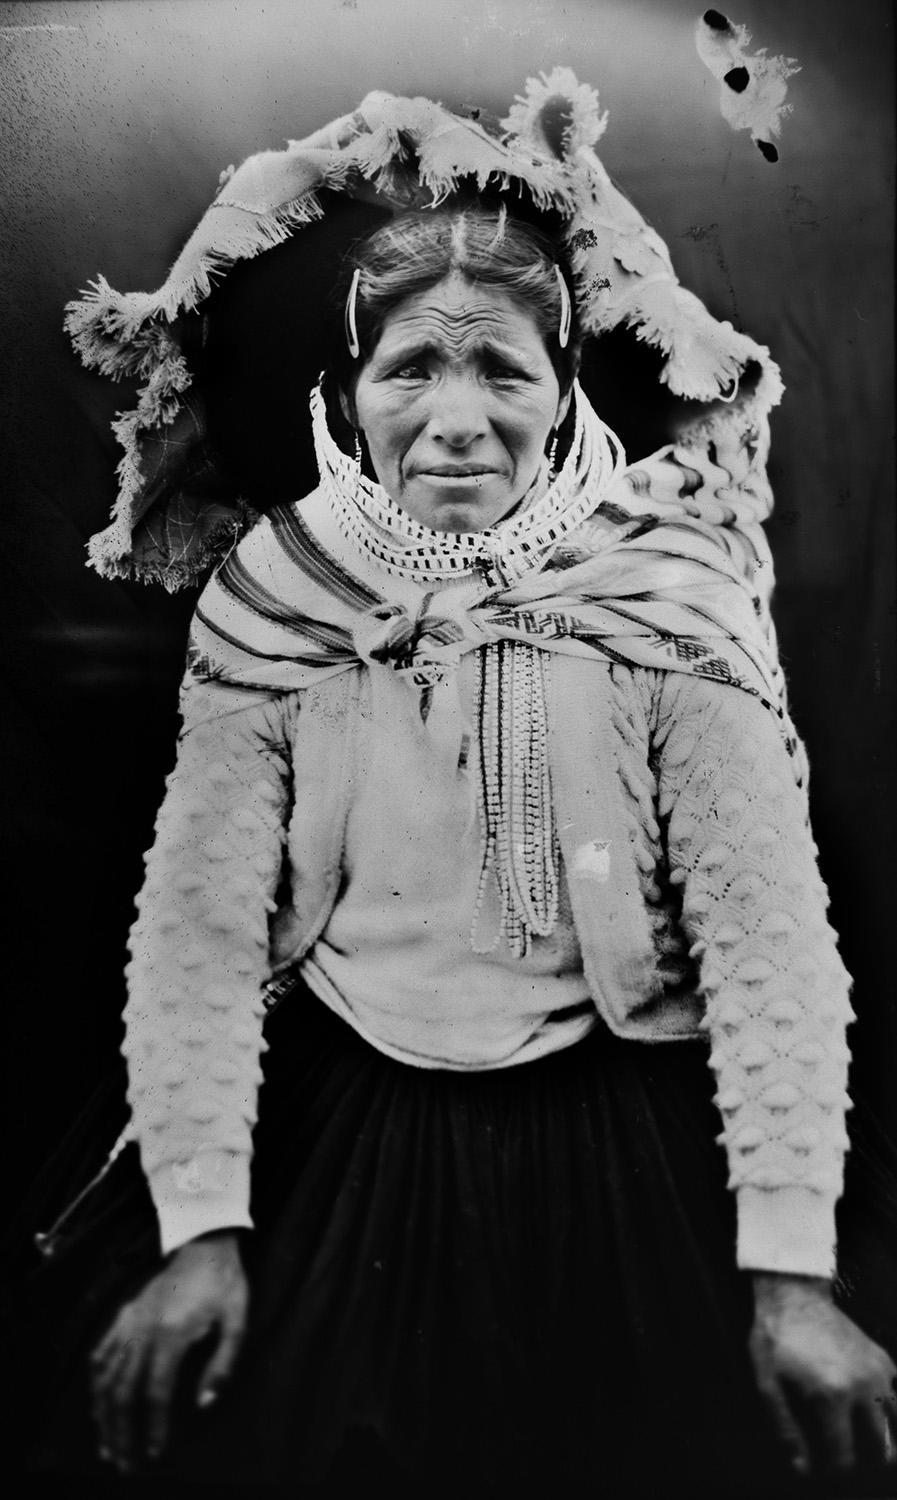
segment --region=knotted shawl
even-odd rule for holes
[[[479,817],[482,843],[479,895],[470,939],[475,952],[488,952],[503,934],[514,954],[525,956],[534,937],[551,933],[559,911],[560,855],[547,755],[548,721],[543,667],[546,652],[565,653],[609,668],[616,664],[688,673],[756,696],[778,719],[798,784],[805,783],[806,762],[790,721],[768,605],[772,568],[756,513],[765,505],[760,440],[731,443],[726,463],[710,438],[704,451],[665,449],[608,481],[589,463],[579,477],[584,497],[594,485],[595,510],[514,584],[496,587],[475,566],[458,581],[396,577],[339,526],[338,498],[324,485],[294,505],[281,507],[250,531],[212,578],[197,606],[188,652],[187,685],[214,681],[230,690],[211,696],[211,714],[229,713],[246,694],[293,691],[357,666],[399,672],[420,698],[420,714],[426,723],[438,683],[458,696],[457,669],[464,654],[479,650],[476,719]],[[479,907],[491,872],[501,895],[500,931],[485,941],[478,928]]]
[[[490,588],[476,575],[436,590],[386,576],[375,561],[341,537],[320,490],[275,512],[254,527],[219,568],[200,598],[191,633],[186,684],[212,681],[255,692],[293,691],[359,664],[391,666],[422,694],[424,709],[431,684],[451,673],[465,653],[498,641],[520,642],[611,666],[616,663],[697,675],[754,695],[778,718],[798,783],[806,779],[802,750],[788,715],[785,689],[769,608],[773,568],[759,519],[769,502],[763,467],[763,435],[755,433],[723,457],[711,440],[704,451],[669,447],[627,469],[587,522],[555,550],[545,564],[511,587]]]

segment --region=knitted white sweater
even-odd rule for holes
[[[667,987],[700,993],[706,1030],[739,1219],[738,1261],[744,1267],[828,1276],[833,1270],[834,1206],[840,1191],[845,1134],[849,980],[838,956],[805,810],[772,715],[746,693],[683,675],[614,666],[611,681],[617,769],[595,768],[595,774],[619,774],[630,841],[654,942],[657,969]],[[131,942],[126,1044],[134,1127],[158,1212],[165,1251],[210,1229],[248,1224],[249,1174],[264,1012],[259,989],[270,972],[268,921],[281,872],[284,841],[294,890],[303,883],[303,862],[312,857],[290,812],[292,768],[307,751],[301,692],[282,695],[186,730],[158,822]],[[426,1029],[412,1003],[379,1019],[376,1002],[363,1014],[343,1011],[376,1046],[426,1059]],[[528,983],[495,987],[503,1034],[513,1062],[515,993],[519,1044],[557,1002],[551,982],[539,998]],[[465,1040],[465,1066],[477,1065],[477,1021],[472,1014]],[[483,1012],[483,1039],[496,1019]],[[496,1065],[485,1047],[480,1066]],[[577,1018],[568,1039],[583,1034]]]

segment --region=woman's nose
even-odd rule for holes
[[[443,442],[452,448],[465,448],[488,431],[484,394],[475,380],[458,377],[443,381],[435,394],[434,407],[428,423],[428,431],[431,438]]]

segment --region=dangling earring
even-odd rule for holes
[[[360,474],[362,471],[362,450],[361,439],[359,430],[355,429],[355,461]]]
[[[550,480],[555,479],[556,469],[556,457],[558,441],[557,429],[552,429],[553,435],[548,453],[549,473]]]
[[[356,302],[360,276],[360,268],[356,267],[353,274],[344,312],[344,322],[346,339],[349,352],[353,359],[358,359],[360,352],[360,342],[358,337],[356,315]]]
[[[572,310],[570,296],[566,281],[559,266],[555,264],[555,272],[559,289],[561,306],[559,323],[558,342],[561,349],[566,348],[569,341],[572,321]]]

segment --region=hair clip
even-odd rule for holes
[[[356,300],[358,287],[360,279],[360,268],[356,267],[353,273],[351,284],[345,307],[345,332],[349,353],[354,360],[360,356],[360,344],[358,336],[356,320]]]
[[[572,312],[570,295],[566,281],[559,265],[555,264],[555,271],[559,286],[561,301],[561,309],[560,324],[558,336],[559,345],[561,349],[566,348],[569,341],[572,319]]]

